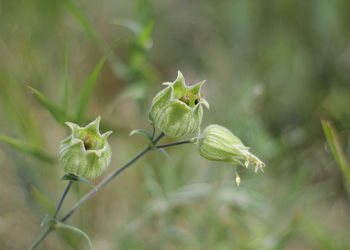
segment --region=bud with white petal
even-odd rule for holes
[[[249,148],[243,145],[240,139],[234,135],[231,131],[224,127],[219,125],[214,124],[208,126],[203,132],[199,139],[199,147],[200,155],[208,160],[229,162],[236,164],[243,165],[247,167],[252,163],[255,168],[256,173],[259,168],[262,172],[265,164],[253,154],[249,152]]]

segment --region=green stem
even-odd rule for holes
[[[54,214],[53,218],[56,219],[60,210],[60,209],[67,194],[70,189],[73,182],[74,181],[70,180],[67,185],[65,191],[64,189],[64,193],[63,193],[61,198],[56,208],[55,214]]]
[[[57,219],[58,214],[61,208],[65,198],[69,191],[72,185],[73,181],[69,181],[60,199],[56,208],[55,213],[53,217],[54,220]],[[36,248],[47,236],[53,229],[50,227],[48,227],[39,237],[35,242],[29,249],[32,250]]]
[[[116,177],[122,172],[135,162],[145,154],[149,151],[153,149],[148,145],[130,160],[105,178],[97,185],[95,189],[93,189],[77,202],[63,217],[63,218],[59,221],[64,222],[77,210],[86,202],[91,199],[91,197],[95,195],[95,193],[110,182],[112,180]],[[153,144],[156,145],[163,136],[164,138],[164,134],[162,131],[157,137],[157,138],[153,140]]]
[[[77,210],[85,203],[96,194],[97,191],[106,185],[113,179],[135,162],[141,157],[149,151],[152,149],[148,146],[147,146],[134,157],[118,169],[109,175],[98,184],[95,189],[93,189],[77,202],[64,216],[60,221],[63,222],[65,221]]]
[[[152,133],[151,140],[153,141],[155,134],[156,129],[154,128],[156,127],[152,126]]]
[[[185,144],[189,143],[193,143],[193,140],[186,140],[182,141],[172,143],[166,144],[165,144],[157,146],[157,148],[163,148],[173,146]]]
[[[66,221],[69,217],[93,196],[100,189],[106,185],[113,179],[126,169],[135,162],[141,157],[152,149],[148,144],[142,151],[141,151],[135,156],[122,166],[118,169],[116,170],[105,178],[96,186],[96,188],[92,190],[88,193],[75,204],[66,214],[60,221],[62,222]],[[164,134],[162,131],[157,137],[157,138],[153,140],[153,144],[156,145],[163,136],[164,138]]]
[[[126,163],[118,169],[113,172],[105,178],[97,185],[95,189],[93,189],[77,202],[63,217],[60,221],[60,222],[64,222],[77,210],[97,193],[100,189],[106,185],[113,179],[135,162],[145,154],[150,151],[152,150],[152,146],[148,145],[136,155]],[[33,245],[33,247],[29,249],[35,249],[36,246],[40,244],[41,240],[42,242],[52,230],[53,229],[49,228],[43,233]],[[153,145],[156,145],[159,141],[165,135],[162,131],[153,141]]]
[[[39,237],[29,249],[30,250],[34,250],[48,235],[53,229],[49,227],[39,236]]]
[[[157,138],[153,140],[153,144],[156,145],[162,137],[166,136],[165,135],[162,131],[157,137]]]

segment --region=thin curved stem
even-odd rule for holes
[[[160,145],[156,147],[158,148],[163,148],[173,146],[185,144],[189,143],[193,143],[193,140],[186,140],[182,141],[171,143]]]
[[[61,208],[65,198],[69,191],[73,183],[72,179],[71,181],[69,181],[59,201],[54,214],[53,218],[54,220],[58,218],[57,217]],[[49,227],[39,236],[39,237],[29,249],[32,250],[36,248],[47,236],[53,229]]]
[[[106,185],[113,179],[135,162],[145,154],[153,149],[151,145],[147,145],[147,146],[131,159],[119,168],[106,177],[97,185],[95,189],[93,189],[82,198],[64,215],[60,221],[60,222],[64,222],[71,216],[84,204],[95,195],[98,191],[99,190]],[[33,245],[30,249],[35,249],[48,235],[53,229],[49,228],[47,230],[43,232],[43,233]],[[165,134],[162,132],[152,141],[153,145],[156,145]],[[159,145],[162,147],[167,147],[175,145],[180,145],[177,143],[171,143],[173,144],[169,144]],[[181,142],[180,144],[188,143],[191,141]]]
[[[70,189],[73,182],[74,181],[70,180],[67,185],[56,208],[55,214],[54,214],[53,218],[56,219],[60,210],[64,200]]]
[[[93,189],[77,202],[63,217],[60,221],[63,222],[65,221],[77,210],[85,203],[96,194],[97,191],[106,185],[113,179],[135,162],[141,157],[149,151],[152,149],[148,146],[147,146],[134,157],[118,169],[109,175],[98,184],[95,189]]]
[[[135,156],[122,166],[109,175],[98,184],[95,189],[92,190],[88,193],[75,204],[66,214],[60,221],[63,222],[67,220],[71,215],[85,203],[100,189],[110,182],[113,179],[126,169],[135,162],[141,157],[152,149],[148,144],[142,151],[141,151]],[[162,131],[157,137],[157,138],[152,141],[154,145],[165,135]]]
[[[165,134],[163,132],[159,132],[161,133],[157,136],[157,138],[153,140],[153,144],[156,145],[163,136],[164,138]]]

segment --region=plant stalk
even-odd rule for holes
[[[54,214],[53,218],[56,219],[57,219],[58,214],[60,210],[64,200],[71,187],[71,185],[74,183],[72,182],[74,181],[70,180],[67,185],[65,191],[64,189],[64,193],[63,193],[61,198],[56,208],[55,214]]]
[[[62,222],[66,221],[69,217],[93,196],[100,189],[106,185],[113,179],[135,162],[141,157],[149,151],[152,149],[148,146],[147,146],[134,157],[118,169],[109,175],[105,178],[97,185],[95,189],[93,189],[77,202],[64,216],[60,221]]]
[[[113,172],[105,178],[97,185],[95,189],[93,189],[77,202],[62,218],[59,222],[64,222],[80,208],[84,204],[95,195],[98,191],[131,165],[148,152],[152,150],[152,146],[148,145],[136,155],[118,169]],[[47,236],[53,229],[48,228],[38,239],[33,245],[30,249],[31,250],[35,249]],[[193,140],[187,140],[183,141],[156,146],[158,148],[163,148],[178,145],[189,143],[193,143]],[[71,184],[68,185],[64,193],[56,210],[55,216],[57,217],[58,212],[63,202],[65,196],[69,189]],[[162,132],[152,141],[153,145],[156,145],[159,141],[165,134]]]
[[[39,236],[39,237],[33,244],[29,249],[29,250],[33,250],[46,238],[53,229],[49,227]]]

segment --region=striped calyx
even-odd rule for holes
[[[199,130],[203,115],[203,111],[202,104],[209,108],[209,104],[205,99],[201,97],[200,92],[201,87],[205,81],[200,82],[191,86],[187,85],[181,72],[179,70],[177,78],[174,82],[162,83],[168,86],[160,92],[154,97],[149,113],[149,118],[152,124],[157,127],[167,135],[176,137],[193,135],[198,136]]]
[[[256,173],[258,169],[263,170],[264,164],[261,160],[259,160],[256,156],[249,152],[249,148],[243,145],[240,139],[234,135],[231,131],[224,127],[219,125],[214,124],[208,126],[203,132],[199,139],[199,147],[200,155],[205,158],[209,160],[216,161],[221,161],[228,162],[241,165],[247,167],[252,163],[255,168]]]
[[[74,174],[74,175],[90,179],[92,179],[102,174],[103,171],[107,169],[110,163],[112,154],[110,146],[107,141],[107,137],[112,133],[112,130],[101,135],[99,130],[100,116],[85,127],[81,127],[76,124],[69,122],[65,123],[71,128],[71,134],[61,142],[59,149],[59,165],[63,168],[66,173]]]

